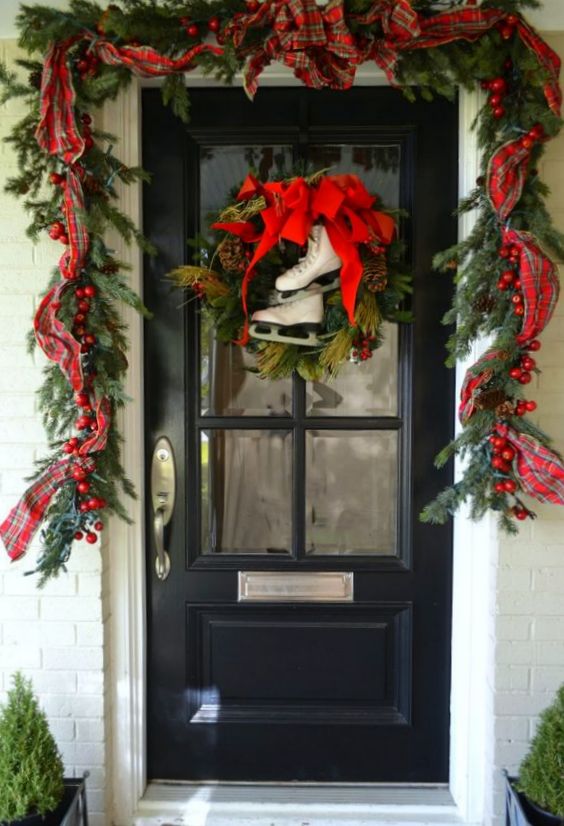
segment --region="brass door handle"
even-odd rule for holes
[[[162,582],[168,577],[171,567],[170,557],[165,548],[164,528],[171,520],[173,514],[175,501],[175,469],[174,456],[171,444],[166,437],[161,437],[157,442],[153,451],[151,467],[151,496],[153,511],[153,530],[156,553],[155,566],[156,575]]]

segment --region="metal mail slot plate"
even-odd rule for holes
[[[240,571],[238,577],[238,601],[243,602],[258,601],[281,602],[354,602],[354,576],[352,572],[280,572],[258,571],[254,572]]]

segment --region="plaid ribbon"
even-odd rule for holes
[[[10,558],[14,561],[24,555],[45,515],[46,511],[53,496],[62,485],[71,480],[73,471],[78,467],[82,468],[88,473],[94,469],[95,464],[92,458],[86,457],[73,458],[69,457],[60,460],[49,466],[28,489],[0,526],[0,535]]]
[[[244,86],[249,97],[253,98],[258,86],[258,77],[266,66],[273,60],[278,60],[293,70],[294,74],[310,88],[348,89],[353,84],[356,68],[361,59],[354,37],[346,25],[342,0],[333,0],[324,8],[318,6],[314,0],[278,0],[273,3],[264,2],[256,13],[242,16],[228,25],[224,34],[233,38],[234,44],[241,46],[249,29],[270,26],[273,31],[261,47],[253,53],[247,64],[244,75]]]
[[[557,115],[561,115],[562,99],[562,91],[560,87],[559,80],[561,61],[559,57],[527,22],[520,18],[517,26],[517,30],[523,42],[533,53],[547,72],[547,81],[544,88],[545,96],[550,109]]]
[[[68,166],[66,176],[66,186],[64,190],[63,208],[65,217],[67,234],[69,239],[68,246],[59,263],[59,267],[63,278],[71,280],[77,279],[85,263],[89,247],[89,237],[83,219],[85,208],[84,193],[80,176],[74,168]]]
[[[516,466],[521,486],[525,492],[540,502],[564,505],[564,465],[561,457],[555,452],[551,450],[529,435],[518,431],[505,424],[498,423],[495,429],[497,434],[507,440],[516,452]]]
[[[201,43],[189,49],[180,57],[175,59],[164,56],[149,46],[126,46],[118,47],[109,41],[102,40],[93,42],[92,48],[101,61],[112,66],[124,66],[138,76],[148,78],[183,72],[190,70],[195,59],[203,52],[219,55],[223,53],[223,48],[209,44]]]
[[[58,44],[52,43],[45,57],[40,94],[40,119],[36,132],[37,142],[49,155],[59,155],[65,163],[71,164],[81,156],[84,150],[84,141],[78,130],[74,113],[75,95],[71,72],[67,63],[68,48],[74,43],[74,38]]]
[[[459,409],[459,419],[462,424],[465,425],[477,409],[475,402],[477,392],[492,378],[493,374],[492,368],[488,366],[490,362],[500,358],[500,351],[495,350],[490,350],[483,354],[477,362],[466,372],[461,389]]]
[[[541,252],[532,233],[508,229],[503,232],[503,243],[520,246],[519,271],[525,311],[521,331],[517,337],[517,342],[521,345],[525,345],[542,332],[549,322],[554,312],[559,296],[559,281],[556,268],[552,261]]]
[[[516,204],[520,200],[527,174],[528,163],[530,156],[530,150],[522,146],[520,139],[506,143],[499,148],[492,157],[488,165],[487,182],[488,193],[493,206],[500,220],[505,221],[513,210]]]
[[[36,338],[40,347],[47,357],[58,365],[75,392],[81,391],[83,384],[83,378],[81,364],[80,344],[57,317],[57,313],[60,308],[60,300],[64,291],[69,286],[69,282],[61,281],[46,294],[40,304],[34,320],[34,327]]]

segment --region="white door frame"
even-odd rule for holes
[[[125,438],[123,459],[126,472],[135,484],[140,498],[127,504],[134,523],[130,526],[114,518],[108,532],[109,554],[105,578],[110,605],[107,640],[111,658],[109,691],[111,700],[110,762],[106,775],[112,781],[111,821],[119,826],[131,824],[146,788],[146,687],[145,674],[146,602],[144,542],[143,369],[142,320],[128,308],[123,315],[128,324],[131,349],[125,391],[132,400],[121,416],[121,428]],[[497,538],[487,519],[477,526],[461,514],[455,518],[453,588],[450,790],[456,818],[466,823],[482,823],[485,809],[486,779],[491,776],[487,745],[493,720],[491,709],[493,661],[493,600]],[[105,127],[118,138],[116,153],[127,166],[141,163],[140,118],[140,82],[133,80],[131,87],[103,109]],[[479,93],[460,92],[459,145],[459,190],[461,197],[473,187],[480,167],[475,133],[469,130],[479,107]],[[139,293],[142,289],[141,256],[136,249],[126,247],[118,238],[109,239],[117,257],[131,264],[131,284]],[[120,188],[120,206],[140,226],[141,222],[141,190],[138,184]],[[276,68],[262,78],[262,86],[293,84],[284,70]],[[357,82],[363,85],[382,85],[381,73],[363,66]],[[409,818],[413,821],[434,819],[424,804],[409,808]],[[460,237],[466,237],[475,219],[468,214],[460,220]],[[192,73],[186,79],[192,86],[210,85],[214,82]],[[466,367],[459,365],[457,375],[459,385]],[[317,798],[323,801],[323,790],[318,791]],[[159,810],[153,799],[152,812]]]

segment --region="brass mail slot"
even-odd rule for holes
[[[248,572],[240,571],[238,577],[238,601],[298,602],[352,602],[354,598],[354,576],[352,572],[270,572],[266,571]]]

